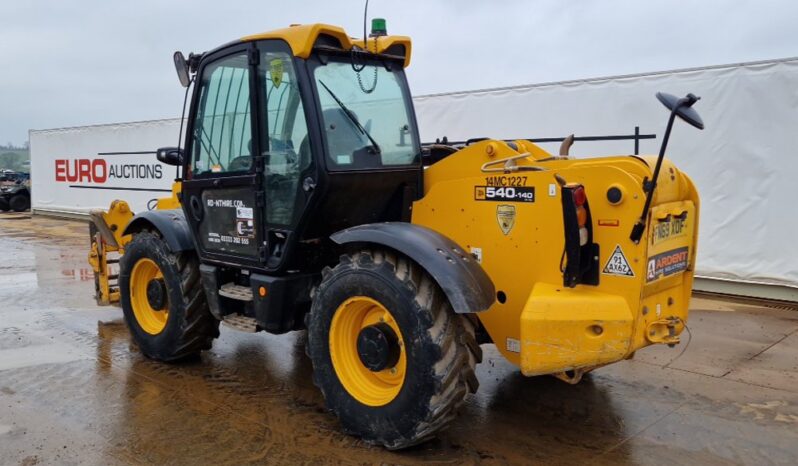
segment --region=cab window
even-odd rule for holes
[[[200,101],[193,133],[193,175],[245,172],[249,172],[252,162],[251,152],[252,140],[250,89],[250,76],[246,52],[221,59],[205,67],[200,84]]]
[[[418,162],[418,138],[411,120],[410,98],[401,66],[386,67],[381,63],[365,63],[357,67],[348,59],[341,61],[330,59],[326,64],[322,64],[312,70],[321,106],[321,113],[327,150],[327,166],[332,170],[348,170],[410,165]]]
[[[259,68],[259,77],[265,102],[265,136],[261,140],[261,147],[266,149],[264,154],[266,203],[266,223],[274,225],[289,225],[293,223],[296,212],[297,195],[300,187],[300,176],[310,165],[312,160],[306,120],[292,55],[285,50],[262,50]]]

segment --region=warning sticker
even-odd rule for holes
[[[283,63],[281,59],[274,59],[270,61],[270,74],[271,80],[275,88],[279,88],[282,82],[284,71]]]
[[[606,264],[602,272],[605,274],[623,276],[634,277],[634,274],[619,244],[616,247]]]
[[[646,281],[650,282],[660,278],[672,275],[683,271],[687,269],[689,257],[688,251],[688,247],[682,247],[677,249],[671,250],[657,255],[650,258],[648,262],[647,269]]]

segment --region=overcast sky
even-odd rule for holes
[[[371,0],[369,17],[386,17],[389,33],[407,35],[413,38],[413,56],[408,75],[414,95],[660,70],[798,56],[798,3],[794,0],[702,0],[698,1],[654,0],[526,0],[491,1],[487,0]],[[183,95],[170,60],[173,50],[201,52],[242,36],[297,23],[324,22],[343,26],[353,37],[362,35],[363,0],[260,1],[210,0],[148,0],[126,1],[96,0],[3,0],[0,4],[0,144],[26,142],[28,129],[35,129],[178,117]]]

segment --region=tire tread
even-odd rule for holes
[[[431,276],[412,260],[391,250],[377,249],[363,249],[353,254],[342,256],[339,264],[324,274],[319,290],[323,290],[326,283],[339,274],[349,271],[352,267],[368,269],[385,267],[389,273],[415,293],[414,301],[419,311],[428,315],[426,332],[433,349],[439,353],[433,367],[436,389],[430,400],[425,414],[418,420],[413,431],[398,438],[383,438],[377,433],[367,431],[358,433],[367,443],[381,444],[390,449],[401,449],[424,442],[446,427],[456,416],[458,410],[464,403],[468,393],[474,393],[479,386],[475,373],[475,366],[481,359],[481,349],[476,343],[475,326],[468,316],[456,314],[452,308],[443,292]],[[319,387],[327,401],[328,409],[340,417],[339,407],[330,404],[330,398],[315,376],[314,383]],[[309,342],[306,353],[311,354]],[[306,324],[313,317],[308,314]]]
[[[145,231],[135,234],[133,241],[144,243],[147,247],[165,251],[165,259],[176,266],[179,276],[182,302],[178,304],[184,308],[184,318],[180,325],[179,335],[173,343],[171,352],[159,354],[157,359],[169,362],[177,361],[197,354],[212,347],[213,340],[219,336],[219,321],[215,319],[209,310],[199,271],[199,261],[194,251],[171,252],[158,235],[152,232]],[[156,246],[155,242],[161,243]]]

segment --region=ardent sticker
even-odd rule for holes
[[[620,245],[616,245],[616,247],[606,264],[602,272],[604,274],[621,276],[634,277],[634,273],[621,248]]]
[[[517,339],[511,338],[507,338],[506,341],[506,350],[510,352],[519,353],[521,352],[521,348],[520,341]]]
[[[515,206],[511,205],[497,205],[497,220],[500,228],[504,234],[504,235],[508,235],[512,229],[515,223],[516,215],[516,210]]]
[[[647,270],[646,281],[649,282],[681,272],[687,269],[689,257],[689,247],[682,247],[659,254],[650,258],[647,265]]]

